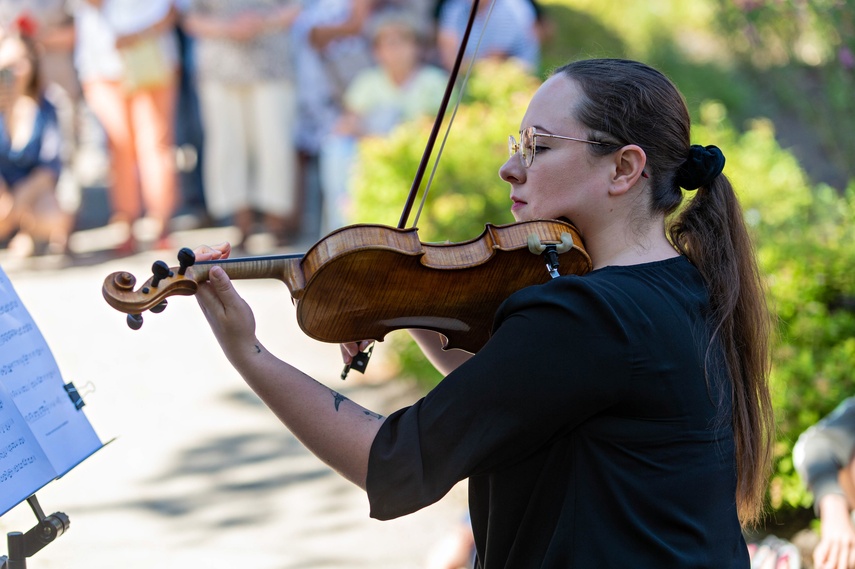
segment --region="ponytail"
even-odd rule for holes
[[[737,475],[737,506],[742,524],[757,523],[760,517],[767,479],[771,467],[774,436],[774,418],[767,380],[770,368],[769,341],[771,325],[761,278],[751,242],[735,192],[726,176],[719,175],[700,188],[670,228],[669,235],[675,247],[695,265],[707,283],[711,299],[713,339],[722,345],[732,387],[732,422],[736,445]]]

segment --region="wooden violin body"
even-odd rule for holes
[[[560,274],[583,274],[592,268],[575,227],[562,221],[531,221],[498,226],[488,225],[481,236],[468,242],[449,244],[427,244],[419,241],[417,228],[401,229],[379,225],[352,225],[333,232],[314,245],[305,255],[275,256],[202,262],[164,270],[135,291],[135,278],[127,272],[112,273],[105,279],[102,291],[107,303],[130,316],[159,307],[168,296],[194,294],[212,266],[220,265],[232,279],[276,278],[286,284],[296,305],[298,323],[306,334],[320,341],[336,343],[383,339],[391,330],[420,327],[442,333],[447,339],[446,348],[457,348],[476,353],[488,339],[495,311],[504,299],[523,287],[546,282],[550,277],[543,258],[529,251],[528,241],[533,234],[541,244],[573,243],[559,258]]]

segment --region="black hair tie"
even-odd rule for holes
[[[676,175],[676,182],[678,186],[691,191],[707,185],[715,179],[722,171],[725,164],[725,157],[719,148],[713,145],[705,146],[691,145],[687,159],[678,169]]]

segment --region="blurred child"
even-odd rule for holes
[[[400,123],[435,113],[441,101],[447,82],[447,75],[443,70],[423,63],[420,25],[408,14],[397,10],[377,14],[368,25],[376,65],[357,75],[344,93],[344,110],[330,135],[321,146],[320,155],[321,180],[324,202],[324,226],[327,231],[349,223],[349,180],[353,174],[352,167],[358,139],[367,136],[384,136]]]

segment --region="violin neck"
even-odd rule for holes
[[[292,291],[302,287],[302,278],[298,278],[299,265],[304,254],[287,254],[285,255],[276,255],[203,261],[199,261],[192,266],[194,278],[197,282],[207,280],[210,268],[214,266],[220,266],[231,279],[256,279],[271,278],[283,281]]]

